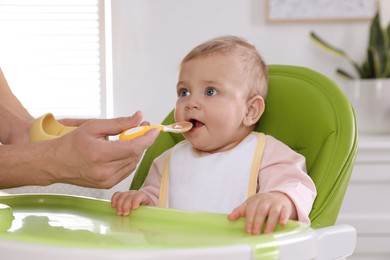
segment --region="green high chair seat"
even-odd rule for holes
[[[257,125],[256,130],[271,135],[280,140],[299,153],[305,156],[306,160],[308,173],[315,183],[318,194],[315,200],[310,216],[312,228],[319,228],[333,225],[337,218],[351,175],[357,151],[357,129],[353,109],[341,90],[332,80],[319,73],[304,67],[281,65],[269,65],[268,69],[269,73],[269,92],[266,102],[266,110]],[[181,135],[169,133],[161,133],[155,142],[146,152],[137,170],[130,189],[140,189],[148,173],[150,167],[154,159],[183,139]],[[173,110],[161,124],[170,124],[174,122]]]

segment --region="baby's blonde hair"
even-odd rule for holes
[[[202,43],[190,51],[183,59],[181,63],[181,66],[188,61],[202,56],[211,55],[215,53],[224,54],[228,54],[233,51],[238,51],[244,71],[249,78],[250,86],[255,93],[261,96],[265,99],[268,91],[268,75],[266,65],[263,59],[254,46],[250,44],[245,40],[239,37],[233,36],[221,36]]]

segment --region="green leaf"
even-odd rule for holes
[[[374,59],[372,54],[373,53],[368,50],[370,49],[367,49],[366,55],[366,59],[362,66],[362,73],[361,78],[375,78],[374,75],[375,74],[374,69],[373,62],[374,64]]]
[[[369,48],[370,49],[375,49],[375,53],[373,50],[375,60],[374,65],[375,63],[375,75],[379,77],[382,75],[387,62],[387,48],[386,44],[387,38],[385,33],[387,32],[382,29],[381,25],[379,12],[377,12],[375,16],[372,20],[370,29]]]
[[[368,78],[380,78],[382,74],[381,69],[380,59],[378,51],[374,48],[373,47],[369,47],[369,48],[367,51],[368,62],[370,70],[370,74]]]
[[[350,58],[349,55],[342,50],[331,45],[318,36],[316,33],[312,32],[310,32],[310,37],[313,42],[327,51],[337,56],[347,59],[353,66],[360,76],[362,76],[363,72],[359,65]]]
[[[387,53],[387,60],[386,65],[383,72],[383,78],[390,78],[390,21],[386,29],[385,30],[385,34]]]
[[[319,37],[316,33],[312,32],[311,31],[310,36],[314,43],[323,48],[327,51],[337,56],[340,56],[344,58],[347,58],[348,56],[344,51],[333,46],[328,43]]]
[[[385,33],[386,31],[387,41],[387,43],[386,41],[387,45],[387,48],[390,48],[390,21],[387,27]]]
[[[389,50],[390,47],[390,21],[386,29],[385,28],[385,33],[384,31],[386,38],[385,36],[386,41],[386,45]]]
[[[387,62],[382,75],[383,78],[390,78],[390,49],[388,49],[387,54]]]
[[[351,75],[351,74],[347,72],[342,69],[338,68],[336,71],[338,75],[339,74],[341,76],[350,80],[357,78]]]
[[[372,78],[374,77],[370,75],[373,75],[373,71],[372,73],[371,68],[368,57],[367,57],[365,61],[362,66],[362,71],[361,78]]]

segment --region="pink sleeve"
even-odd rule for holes
[[[171,150],[168,150],[154,160],[152,164],[145,182],[140,190],[144,192],[152,199],[155,206],[159,206],[159,196],[162,174],[166,159],[170,151]]]
[[[258,182],[259,182],[259,188],[258,193],[263,193],[275,191],[284,193],[292,200],[296,208],[298,217],[298,221],[310,224],[310,220],[308,216],[312,208],[313,203],[316,196],[316,188],[314,183],[306,171],[306,164],[304,156],[297,153],[281,142],[271,136],[267,135]]]

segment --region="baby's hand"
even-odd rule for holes
[[[117,192],[112,196],[111,203],[112,208],[116,208],[117,210],[117,215],[121,215],[124,216],[129,215],[131,210],[138,208],[141,205],[153,205],[153,203],[149,196],[145,193],[141,191],[130,190],[132,191],[122,192]]]
[[[246,200],[246,201],[236,208],[229,214],[228,219],[234,221],[242,217],[246,216],[246,233],[260,234],[262,226],[266,221],[266,225],[264,229],[264,233],[268,233],[273,232],[278,222],[281,225],[285,225],[289,219],[297,219],[297,214],[295,206],[289,197],[283,193],[277,192],[272,192],[268,193],[262,193],[254,195]]]

